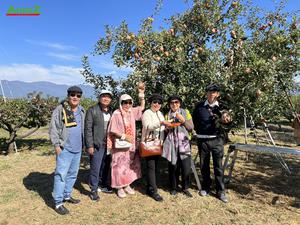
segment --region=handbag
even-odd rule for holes
[[[133,144],[125,140],[121,140],[120,138],[116,138],[115,141],[115,148],[118,149],[126,149],[131,147],[132,145]]]
[[[150,132],[147,139],[145,136],[145,140],[141,142],[139,148],[140,156],[143,157],[155,156],[160,155],[158,156],[162,155],[163,147],[161,143],[160,136],[161,132],[161,128],[159,131],[159,135],[158,139],[152,138],[150,140]],[[147,134],[147,130],[146,128],[146,132]]]

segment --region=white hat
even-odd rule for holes
[[[127,94],[124,94],[120,96],[119,103],[120,108],[122,109],[122,103],[121,105],[122,101],[128,100],[131,100],[133,103],[133,100],[131,96]]]
[[[100,92],[98,97],[99,97],[104,94],[109,94],[112,98],[113,95],[111,91],[107,90],[101,90],[101,92]]]

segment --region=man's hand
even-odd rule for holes
[[[227,124],[231,122],[232,120],[232,118],[228,111],[224,111],[222,114],[222,123]]]
[[[92,147],[88,148],[87,149],[88,154],[93,155],[94,153],[94,148]]]
[[[58,146],[56,147],[55,148],[55,153],[57,157],[61,152],[62,151],[60,147]]]

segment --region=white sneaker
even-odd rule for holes
[[[134,195],[135,193],[135,192],[129,185],[125,187],[124,190],[125,192],[131,195]]]
[[[122,189],[124,188],[119,188],[121,189],[118,189],[117,193],[118,197],[123,198],[127,197],[126,196],[126,194],[124,190]]]

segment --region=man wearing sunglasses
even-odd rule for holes
[[[76,180],[80,164],[81,154],[84,143],[84,110],[82,106],[80,106],[80,101],[82,94],[81,88],[77,86],[73,86],[67,89],[68,96],[53,112],[49,128],[50,139],[54,147],[56,155],[56,167],[54,175],[54,187],[52,195],[53,195],[55,206],[55,210],[58,214],[63,215],[68,214],[69,210],[63,205],[63,202],[74,204],[77,204],[81,201],[70,196]]]
[[[222,161],[224,153],[224,138],[220,129],[217,123],[219,121],[223,124],[227,124],[231,122],[231,118],[227,111],[221,111],[221,106],[217,100],[220,95],[220,87],[216,84],[211,84],[206,87],[206,100],[199,103],[197,105],[195,108],[192,116],[196,133],[197,133],[198,143],[198,147],[200,158],[201,173],[203,178],[202,189],[199,194],[202,196],[207,196],[210,191],[210,187],[212,182],[210,176],[210,156],[212,154],[217,196],[222,202],[227,203],[228,200],[225,194],[225,188],[223,180],[223,173]]]
[[[112,111],[110,106],[112,99],[112,92],[106,90],[102,90],[99,95],[99,103],[91,107],[87,111],[85,122],[85,138],[87,151],[90,156],[90,168],[89,183],[91,190],[90,198],[94,201],[99,201],[100,199],[98,192],[99,191],[106,193],[112,193],[112,189],[110,185],[110,166],[111,158],[110,154],[107,150],[106,144],[107,134],[107,128],[111,117]]]

